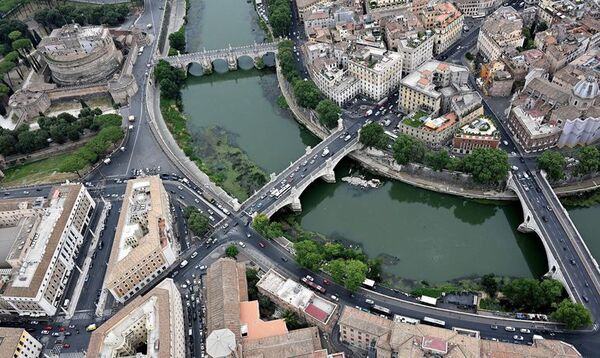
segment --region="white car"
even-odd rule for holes
[[[243,242],[239,242],[239,246],[243,248],[247,247],[246,246]]]
[[[192,259],[196,257],[198,254],[198,253],[196,250],[191,256]]]
[[[531,332],[530,330],[525,328],[521,328],[520,331],[521,333],[526,334],[530,334]]]
[[[364,301],[368,304],[374,305],[372,304],[376,303],[371,299],[367,299]]]
[[[513,336],[514,340],[518,341],[522,341],[524,340],[523,336],[517,335],[515,335]]]
[[[514,332],[517,330],[513,327],[507,326],[506,328],[505,326],[505,331],[510,332]]]

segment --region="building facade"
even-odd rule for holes
[[[173,232],[173,223],[168,195],[159,177],[151,176],[128,181],[126,190],[112,248],[108,269],[105,280],[105,285],[118,302],[124,302],[175,262],[177,258],[179,250],[176,238]]]
[[[381,99],[389,94],[391,90],[397,87],[400,82],[402,75],[402,55],[382,49],[368,48],[367,47],[355,52],[352,57],[348,60],[348,73],[359,81],[362,93],[376,100]]]
[[[453,152],[461,154],[470,154],[473,150],[481,148],[498,148],[500,144],[500,136],[499,132],[492,121],[489,118],[481,116],[470,123],[461,126],[452,139],[452,148]]]
[[[68,24],[59,29],[53,30],[49,37],[44,38],[36,48],[43,56],[51,71],[54,82],[62,86],[91,84],[108,80],[120,67],[123,59],[122,53],[117,49],[107,28],[95,26],[80,26],[76,24]]]
[[[0,356],[8,358],[8,357],[15,358],[37,358],[41,356],[43,349],[42,343],[32,336],[25,330],[21,328],[16,328],[0,327],[0,352]]]
[[[403,62],[402,69],[403,75],[407,75],[415,70],[424,63],[433,58],[434,45],[437,37],[431,32],[426,33],[424,32],[421,36],[417,35],[411,38],[405,38],[398,41],[398,52],[402,54],[403,58]]]
[[[12,231],[14,241],[5,261],[11,266],[10,273],[4,277],[0,298],[3,313],[14,313],[24,316],[51,316],[57,313],[69,278],[75,267],[75,261],[87,230],[96,204],[82,184],[73,184],[53,187],[48,198],[38,198],[31,202],[19,202],[21,199],[5,201],[3,208],[7,211],[3,215],[5,225],[0,229],[6,233]]]
[[[178,288],[172,279],[166,278],[144,296],[137,297],[130,302],[92,333],[87,352],[88,357],[100,358],[134,356],[140,353],[149,358],[177,358],[186,356],[186,350],[183,309],[183,304]]]
[[[465,16],[478,17],[485,16],[491,13],[502,4],[502,0],[456,0],[455,4],[459,9]]]

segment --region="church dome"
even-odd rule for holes
[[[582,99],[592,99],[598,96],[599,92],[599,87],[598,82],[594,76],[588,76],[585,80],[581,80],[574,86],[573,90],[573,94],[578,97]]]

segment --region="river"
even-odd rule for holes
[[[331,238],[361,245],[371,257],[383,255],[386,259],[385,272],[411,280],[438,282],[494,272],[498,275],[524,277],[538,277],[546,271],[546,260],[542,245],[536,235],[525,235],[515,231],[523,217],[519,203],[498,204],[477,202],[418,189],[402,183],[387,181],[378,189],[362,190],[339,180],[352,168],[356,172],[356,165],[346,159],[336,168],[337,184],[329,184],[319,181],[310,186],[301,198],[303,212],[298,218],[303,228],[322,233]],[[232,145],[239,147],[249,158],[267,173],[276,172],[284,168],[301,154],[306,146],[316,144],[316,139],[297,124],[288,111],[280,109],[275,102],[279,94],[276,77],[272,70],[240,70],[234,72],[198,77],[191,76],[182,94],[185,111],[190,117],[189,128],[195,138],[201,138],[204,129],[217,127],[227,132]],[[189,50],[213,49],[262,41],[264,34],[259,28],[252,5],[243,0],[191,0],[186,31]],[[600,241],[593,231],[593,217],[600,217],[599,208],[570,210],[575,222],[579,225],[593,252],[600,257]],[[216,72],[223,72],[225,63],[215,65]]]

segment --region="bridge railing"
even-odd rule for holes
[[[245,54],[250,52],[261,51],[277,51],[278,47],[279,41],[276,41],[271,43],[264,43],[234,47],[218,49],[207,50],[171,56],[166,56],[164,60],[171,61],[176,61],[199,58],[203,58],[210,57],[214,55],[223,56],[221,55],[240,54]]]
[[[311,173],[301,180],[295,185],[295,188],[299,188],[300,194],[305,190],[307,186],[324,175],[320,173],[328,164],[326,160],[316,168]],[[339,151],[333,154],[335,155],[329,158],[333,163],[333,168],[337,165],[341,159],[356,149],[355,146],[359,141],[358,135],[351,139],[353,140],[348,141],[346,145]],[[275,212],[279,209],[278,205],[282,202],[288,200],[291,195],[291,191],[286,193],[286,195],[280,198],[267,207],[263,208],[262,212],[268,213],[274,208]],[[329,138],[334,136],[334,134],[339,134],[339,131],[332,134]],[[305,159],[304,155],[301,159]]]

